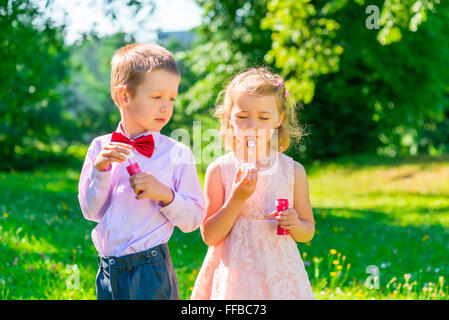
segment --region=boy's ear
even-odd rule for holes
[[[129,101],[129,93],[126,88],[122,87],[121,86],[118,90],[118,101],[120,106],[125,107],[128,105]]]

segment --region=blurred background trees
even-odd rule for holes
[[[198,110],[202,114],[214,107],[214,99],[232,74],[246,67],[267,65],[287,78],[286,87],[297,101],[300,121],[308,127],[309,134],[300,145],[293,145],[288,153],[306,161],[359,153],[371,152],[387,155],[427,153],[438,154],[448,151],[449,80],[449,36],[449,5],[435,1],[370,1],[380,9],[379,30],[368,29],[365,24],[368,15],[365,11],[368,4],[362,0],[356,1],[336,0],[332,1],[276,0],[263,2],[237,0],[229,1],[203,1],[198,2],[204,9],[204,23],[196,31],[200,36],[193,50],[179,56],[191,69],[198,79],[181,98],[181,105],[188,114]]]
[[[26,1],[0,1],[0,57],[1,82],[0,91],[0,155],[2,168],[19,167],[25,167],[29,164],[27,160],[35,156],[34,149],[39,148],[32,137],[38,137],[41,144],[50,143],[52,139],[59,135],[61,130],[62,114],[59,110],[62,103],[58,88],[68,83],[69,75],[69,50],[64,44],[64,28],[54,26],[50,20],[43,20],[41,14],[32,2]]]
[[[132,37],[119,33],[110,37],[100,38],[96,36],[95,30],[85,35],[83,40],[70,45],[65,43],[65,25],[56,23],[47,13],[51,8],[54,0],[40,1],[27,0],[13,1],[1,0],[0,5],[0,70],[2,76],[0,90],[0,169],[31,169],[35,166],[52,162],[65,161],[74,155],[67,151],[71,144],[85,143],[100,132],[116,128],[112,125],[119,119],[108,96],[110,71],[109,66],[109,59],[117,48],[132,40]],[[118,16],[117,0],[105,0],[103,4],[104,13],[113,20]],[[125,4],[135,12],[143,6],[152,6],[153,2],[146,0],[128,0]]]
[[[349,0],[317,1],[295,0],[247,1],[241,0],[196,0],[203,10],[203,23],[193,30],[170,35],[159,32],[158,42],[174,52],[181,69],[182,81],[172,120],[162,133],[168,134],[177,127],[192,130],[192,120],[202,120],[202,130],[219,125],[210,115],[219,92],[236,72],[249,67],[268,66],[286,78],[286,87],[297,102],[297,113],[310,134],[298,145],[293,145],[287,153],[302,161],[308,161],[361,153],[374,153],[390,156],[424,153],[436,155],[449,151],[449,36],[449,3],[436,0],[377,1]],[[93,30],[81,40],[69,45],[65,39],[65,26],[54,22],[46,13],[53,1],[40,2],[29,0],[0,1],[0,67],[3,84],[0,89],[0,169],[26,169],[46,162],[65,161],[76,153],[76,146],[88,144],[94,136],[114,131],[120,116],[109,95],[109,61],[115,50],[124,44],[135,41],[134,35],[121,32],[108,36],[97,36]],[[137,14],[146,8],[150,19],[156,5],[153,1],[130,0],[125,3]],[[365,10],[370,4],[379,7],[379,29],[367,29],[366,20],[371,16]],[[113,22],[120,14],[116,0],[105,0],[104,12]]]

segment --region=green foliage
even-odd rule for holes
[[[7,169],[11,167],[25,167],[32,164],[39,156],[39,152],[35,145],[36,141],[48,142],[59,134],[61,129],[58,125],[63,122],[60,114],[61,102],[57,87],[66,84],[68,79],[68,62],[69,52],[64,45],[63,36],[64,28],[54,26],[51,20],[45,20],[32,1],[0,1],[0,72],[2,76],[2,85],[0,89],[0,156],[2,160],[0,164],[0,169]]]
[[[449,66],[446,58],[449,54],[449,3],[435,0],[378,0],[368,3],[364,0],[268,1],[235,0],[227,1],[196,0],[204,11],[203,24],[194,31],[196,41],[192,50],[173,42],[167,43],[180,64],[182,81],[172,120],[161,132],[167,134],[178,128],[192,129],[192,120],[202,120],[202,131],[219,125],[211,116],[218,94],[234,74],[245,68],[264,65],[285,76],[287,89],[298,102],[299,121],[308,127],[310,134],[301,145],[292,145],[289,154],[303,160],[330,157],[361,152],[375,152],[386,155],[428,153],[439,154],[449,151],[448,136],[449,101],[448,94]],[[88,35],[82,41],[71,46],[64,45],[64,26],[55,26],[32,0],[0,2],[0,67],[4,84],[0,90],[0,169],[22,169],[63,158],[67,146],[76,143],[88,143],[92,137],[115,129],[120,116],[109,95],[109,60],[116,48],[134,39],[122,33],[103,38]],[[151,14],[155,8],[152,0],[128,0],[123,4],[136,12],[142,10]],[[368,4],[380,8],[379,29],[369,30],[365,24],[369,15],[366,11]],[[105,12],[112,20],[118,17],[120,6],[114,5],[115,0],[106,0],[102,5]]]
[[[390,0],[385,0],[381,14],[379,23],[381,27],[377,37],[378,41],[383,45],[387,45],[402,40],[402,30],[409,28],[408,29],[413,32],[417,31],[420,24],[426,21],[428,13],[434,14],[438,8],[438,10],[444,10],[444,8],[439,8],[440,0],[408,0],[404,1]],[[363,4],[363,0],[360,2]]]
[[[101,41],[96,37],[93,29],[90,36],[86,34],[84,41],[69,48],[64,42],[65,26],[56,24],[49,16],[55,0],[47,0],[44,5],[31,0],[21,1],[0,1],[0,71],[2,75],[2,84],[0,91],[0,169],[31,169],[35,166],[51,162],[69,160],[70,156],[66,148],[73,142],[87,142],[89,138],[104,130],[110,130],[113,122],[116,126],[118,117],[111,105],[109,97],[109,60],[116,48],[124,43],[125,36],[121,33]],[[139,12],[139,17],[152,14],[155,5],[153,0],[128,0],[119,4],[117,0],[107,0],[101,4],[106,15],[114,21],[124,6],[135,13]],[[133,40],[128,37],[128,42]]]
[[[123,33],[118,33],[114,35],[101,38],[95,37],[87,37],[81,42],[73,44],[70,48],[71,53],[70,58],[70,74],[72,82],[63,88],[62,93],[65,103],[65,107],[63,113],[70,123],[71,128],[63,133],[66,141],[76,141],[88,144],[95,136],[108,133],[116,129],[117,124],[120,119],[120,114],[110,95],[110,61],[116,50],[120,47],[132,41]]]
[[[199,118],[213,108],[218,93],[235,73],[250,66],[267,64],[287,78],[286,86],[291,95],[298,101],[299,120],[308,127],[310,134],[301,145],[292,145],[289,153],[304,160],[331,157],[362,152],[375,152],[390,156],[423,152],[440,153],[448,150],[445,121],[449,108],[448,89],[449,69],[447,59],[449,55],[448,4],[435,1],[407,1],[379,0],[368,3],[364,0],[300,1],[197,1],[204,9],[203,25],[197,30],[201,36],[193,50],[179,55],[191,72],[193,85],[180,97],[182,110]],[[379,10],[379,29],[369,29],[366,25],[369,15],[366,11],[368,5],[375,5]]]
[[[266,10],[264,1],[254,1],[250,2],[241,0],[221,1],[202,0],[196,2],[204,8],[204,23],[195,30],[199,36],[196,46],[190,51],[181,52],[176,56],[191,72],[190,77],[194,78],[193,85],[184,93],[180,95],[178,107],[185,114],[199,120],[203,120],[210,125],[210,112],[214,107],[218,94],[229,80],[232,75],[247,67],[265,64],[263,57],[271,45],[270,31],[260,30],[260,24]],[[191,118],[186,118],[186,126],[192,126]]]
[[[343,46],[344,52],[340,59],[338,72],[318,77],[314,101],[305,106],[302,119],[311,127],[312,134],[309,138],[306,152],[313,158],[332,157],[343,154],[363,152],[375,152],[391,156],[399,154],[416,154],[420,152],[440,152],[447,151],[447,142],[444,138],[444,120],[449,111],[449,105],[447,81],[449,77],[449,66],[446,58],[449,54],[449,39],[445,36],[449,31],[449,25],[443,22],[449,19],[449,7],[443,5],[422,24],[418,31],[401,30],[402,41],[383,46],[377,41],[378,35],[376,30],[369,30],[363,27],[364,19],[355,19],[354,16],[364,16],[364,8],[354,3],[350,3],[329,17],[337,21],[341,26],[335,41]]]
[[[333,43],[340,25],[335,20],[326,18],[323,14],[317,12],[315,5],[308,0],[289,0],[285,1],[273,0],[268,3],[268,12],[261,25],[262,29],[271,29],[273,42],[272,47],[264,58],[271,63],[275,62],[275,66],[282,71],[283,75],[290,79],[285,83],[293,97],[306,103],[311,102],[315,91],[315,80],[318,76],[338,71],[339,56],[343,53],[343,46]]]

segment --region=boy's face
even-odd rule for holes
[[[133,127],[134,131],[147,131],[160,131],[169,121],[173,113],[173,103],[178,94],[178,88],[181,80],[179,76],[174,73],[162,69],[150,71],[145,77],[143,82],[137,86],[134,96],[128,95],[128,102],[126,106],[127,111],[127,127]]]

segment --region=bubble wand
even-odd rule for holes
[[[256,146],[256,142],[254,138],[250,138],[247,140],[248,154],[248,159],[251,157],[252,153],[252,149]],[[246,174],[246,172],[250,169],[254,168],[255,170],[256,166],[252,163],[248,162],[249,163],[243,163],[240,165],[240,169],[242,173],[242,174]]]
[[[127,161],[128,161],[130,165],[126,167],[127,170],[130,176],[135,175],[133,174],[139,173],[141,172],[140,168],[137,162],[132,163],[129,159],[135,155],[131,152],[130,151],[130,155],[127,156]]]

